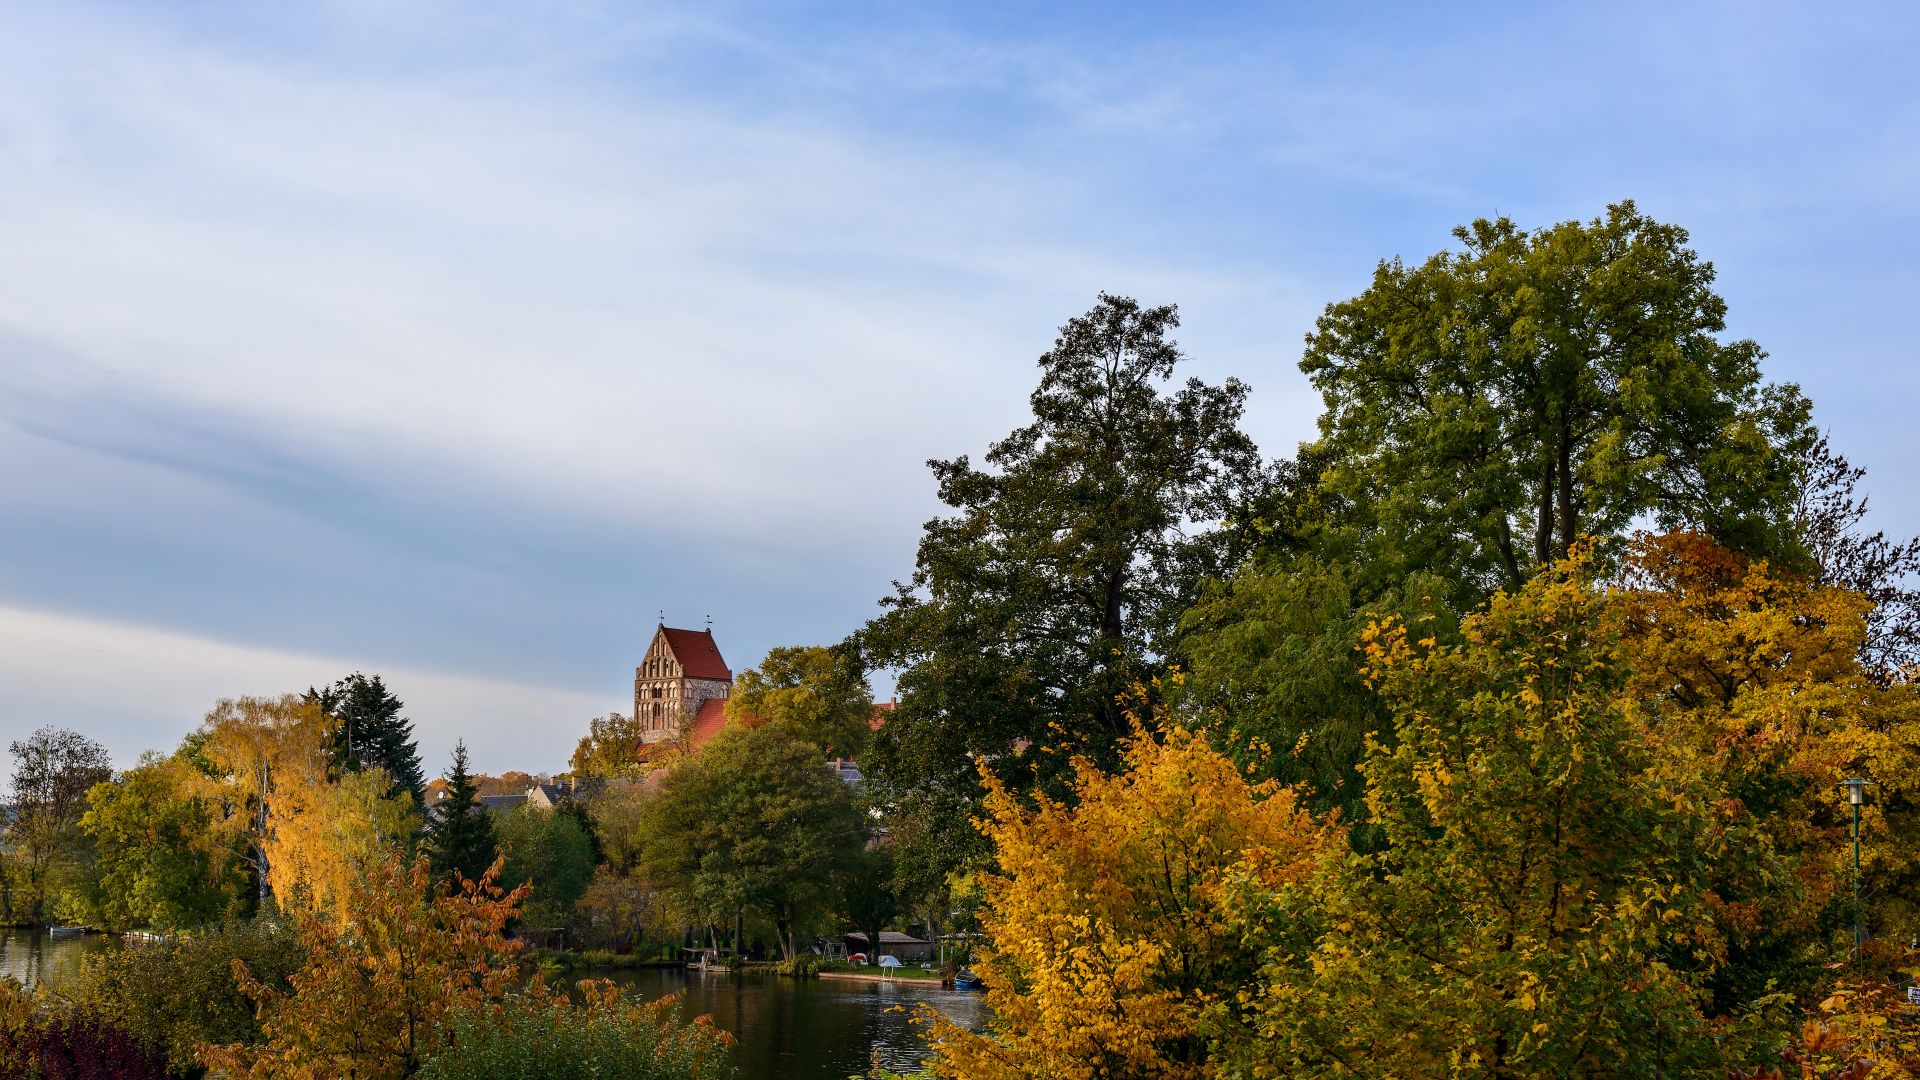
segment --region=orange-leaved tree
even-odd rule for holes
[[[1761,993],[1766,983],[1805,990],[1835,953],[1821,929],[1845,926],[1851,940],[1850,812],[1839,781],[1856,776],[1876,782],[1862,815],[1862,914],[1871,930],[1905,939],[1920,930],[1920,907],[1912,898],[1920,881],[1920,689],[1910,683],[1885,684],[1858,660],[1869,604],[1856,593],[1820,584],[1724,550],[1696,533],[1638,537],[1629,548],[1619,598],[1627,612],[1626,641],[1633,673],[1626,692],[1644,716],[1651,744],[1667,766],[1716,788],[1713,829],[1729,843],[1713,877],[1714,901],[1733,953],[1717,988],[1723,998]],[[1749,857],[1766,847],[1786,874],[1772,877],[1733,852],[1741,845]]]
[[[315,1080],[394,1080],[414,1075],[445,1038],[442,1021],[454,1010],[475,1008],[501,999],[519,980],[518,943],[506,939],[502,929],[516,914],[526,887],[505,894],[493,884],[498,865],[478,882],[462,881],[457,889],[434,890],[426,856],[409,862],[396,850],[350,883],[337,920],[318,911],[300,910],[294,916],[309,958],[284,994],[259,984],[237,965],[243,990],[259,1004],[263,1044],[202,1047],[200,1057],[212,1076]]]
[[[1208,1075],[1202,1017],[1217,1005],[1231,1007],[1256,970],[1257,953],[1241,942],[1228,915],[1234,891],[1249,885],[1276,890],[1305,875],[1323,854],[1345,848],[1340,827],[1313,821],[1288,788],[1249,781],[1240,768],[1208,745],[1204,737],[1160,717],[1157,737],[1140,724],[1123,744],[1123,769],[1110,775],[1079,761],[1069,804],[1041,796],[1030,806],[985,773],[989,793],[983,830],[994,845],[997,871],[983,876],[983,925],[994,946],[979,962],[993,1017],[979,1034],[934,1019],[935,1074],[981,1080],[995,1078],[1198,1077]]]

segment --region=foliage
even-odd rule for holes
[[[291,975],[287,992],[271,987],[240,964],[241,990],[257,1003],[264,1042],[205,1046],[200,1058],[214,1076],[327,1080],[337,1077],[380,1080],[413,1076],[432,1052],[446,1045],[440,1026],[451,1013],[499,1001],[518,980],[517,945],[502,935],[526,890],[502,894],[490,873],[456,891],[432,890],[429,861],[423,856],[409,863],[396,851],[355,881],[340,908],[345,918],[338,922],[304,910],[294,916],[306,963]]]
[[[504,866],[501,879],[507,886],[526,884],[531,888],[520,916],[526,926],[545,929],[567,924],[574,904],[585,891],[594,874],[595,860],[591,835],[576,816],[557,810],[546,810],[524,804],[499,818],[497,826]]]
[[[693,918],[715,923],[745,912],[760,913],[774,923],[786,957],[795,955],[794,936],[822,914],[832,899],[836,873],[867,840],[849,789],[825,766],[816,748],[773,728],[728,728],[718,734],[701,752],[669,773],[661,790],[644,805],[640,872],[656,890]]]
[[[976,964],[986,981],[991,1020],[980,1035],[935,1020],[936,1073],[942,1077],[992,1078],[1207,1077],[1203,1015],[1217,1005],[1231,1009],[1258,969],[1258,947],[1242,941],[1229,915],[1239,882],[1275,890],[1309,872],[1322,853],[1344,847],[1337,827],[1312,821],[1289,791],[1271,781],[1251,782],[1233,761],[1209,748],[1203,735],[1173,725],[1159,739],[1140,729],[1124,744],[1124,771],[1109,775],[1082,760],[1075,775],[1072,804],[1041,796],[1031,809],[999,782],[991,780],[986,831],[994,843],[999,870],[983,879],[988,902],[984,922],[994,948]]]
[[[1707,1014],[1703,981],[1726,952],[1705,867],[1719,858],[1745,858],[1754,874],[1781,875],[1764,851],[1744,852],[1711,788],[1661,760],[1621,698],[1628,668],[1618,609],[1589,585],[1578,557],[1465,620],[1459,645],[1413,639],[1397,620],[1373,628],[1367,638],[1368,676],[1391,704],[1397,739],[1371,749],[1363,766],[1373,819],[1385,838],[1384,849],[1331,862],[1304,887],[1251,898],[1244,932],[1268,943],[1265,982],[1244,1022],[1222,1023],[1221,1061],[1226,1075],[1348,1075],[1563,1076],[1711,1075],[1725,1068],[1735,1032]]]
[[[776,726],[795,738],[812,743],[834,757],[857,758],[868,739],[874,712],[871,691],[854,652],[845,648],[791,646],[772,648],[758,667],[738,674],[725,708],[730,722]]]
[[[1885,683],[1904,676],[1920,661],[1920,590],[1913,582],[1920,573],[1920,536],[1894,541],[1880,531],[1866,532],[1862,526],[1869,510],[1869,500],[1855,491],[1865,472],[1835,451],[1823,433],[1801,456],[1800,497],[1793,517],[1811,557],[1820,582],[1857,593],[1869,603],[1860,658],[1868,673]]]
[[[205,798],[201,779],[190,761],[177,755],[169,758],[149,758],[114,781],[95,785],[88,794],[88,808],[79,823],[97,851],[96,876],[86,902],[95,923],[112,930],[146,926],[168,930],[200,925],[221,918],[245,888],[238,854],[222,840],[213,826],[222,813]]]
[[[648,938],[660,940],[679,929],[669,924],[667,911],[644,881],[633,875],[621,873],[607,864],[595,869],[592,879],[575,903],[568,924],[571,941],[584,948],[632,948]]]
[[[648,792],[641,781],[619,777],[596,784],[585,798],[588,811],[593,822],[596,842],[603,859],[618,872],[624,874],[633,871],[639,857],[641,818]]]
[[[429,825],[425,846],[437,881],[446,884],[460,879],[477,880],[498,856],[498,841],[492,816],[478,809],[476,786],[467,769],[467,753],[463,741],[456,742],[451,768],[446,778],[449,784],[448,793],[435,809]]]
[[[252,999],[241,992],[234,965],[239,962],[259,984],[284,992],[292,974],[303,966],[302,947],[291,924],[263,919],[228,923],[161,942],[128,945],[90,958],[78,984],[67,993],[80,1010],[131,1034],[145,1049],[163,1055],[174,1072],[185,1075],[195,1067],[195,1050],[202,1044],[254,1043],[262,1036]]]
[[[1797,489],[1799,455],[1811,439],[1807,402],[1795,386],[1762,384],[1759,349],[1752,341],[1721,341],[1727,306],[1713,290],[1714,269],[1688,247],[1685,230],[1654,221],[1625,201],[1589,223],[1570,221],[1527,233],[1503,217],[1454,230],[1463,250],[1439,253],[1417,266],[1382,261],[1366,293],[1325,309],[1300,364],[1323,396],[1322,443],[1328,499],[1347,506],[1361,564],[1440,573],[1472,603],[1499,587],[1514,588],[1561,558],[1581,536],[1617,537],[1644,515],[1666,528],[1698,527],[1739,550],[1783,552],[1794,546],[1787,518]]]
[[[0,977],[0,1076],[25,1080],[166,1080],[166,1062],[146,1050],[126,1031],[102,1022],[88,1013],[54,1002],[39,1001],[10,976]]]
[[[269,881],[282,907],[306,906],[346,920],[344,906],[355,893],[356,887],[395,848],[411,840],[418,823],[408,792],[398,789],[382,768],[370,767],[343,773],[331,783],[324,772],[281,772],[275,782],[278,796],[275,815],[269,820]]]
[[[458,1009],[445,1022],[450,1037],[424,1065],[422,1080],[464,1080],[474,1077],[509,1080],[714,1080],[736,1075],[726,1056],[733,1039],[703,1016],[687,1023],[677,1017],[677,996],[641,1005],[624,997],[611,984],[581,983],[583,1003],[577,1007],[537,994],[515,994],[496,1004]]]
[[[1355,655],[1367,625],[1390,616],[1421,628],[1421,634],[1452,639],[1458,619],[1445,603],[1452,586],[1430,575],[1416,574],[1365,600],[1356,569],[1307,558],[1257,560],[1208,590],[1186,617],[1182,649],[1190,665],[1182,699],[1193,721],[1207,727],[1219,747],[1243,763],[1258,766],[1283,783],[1301,785],[1303,798],[1320,813],[1337,808],[1349,822],[1364,819],[1364,785],[1359,769],[1368,736],[1390,729],[1385,701],[1364,681]]]
[[[61,892],[82,887],[83,862],[91,855],[78,825],[85,810],[88,790],[111,777],[110,761],[104,747],[75,731],[49,726],[8,745],[15,762],[12,778],[12,805],[15,817],[7,829],[0,867],[2,915],[35,923],[46,920],[51,902]]]
[[[864,934],[869,946],[882,940],[880,935],[888,924],[900,915],[905,907],[897,882],[890,839],[882,837],[870,842],[857,851],[850,853],[839,875],[836,912],[840,919]]]
[[[590,721],[588,734],[580,740],[570,759],[570,768],[577,778],[637,777],[646,771],[644,729],[633,715],[610,713],[605,717]]]
[[[212,828],[220,841],[241,852],[255,880],[257,899],[265,901],[272,872],[270,858],[277,817],[326,778],[327,720],[317,704],[292,695],[275,698],[244,698],[219,701],[190,739],[188,751],[203,762],[205,797],[223,812]]]
[[[1094,309],[1069,321],[1040,361],[1041,379],[1030,400],[1034,420],[989,447],[982,470],[964,456],[931,463],[941,500],[956,513],[927,523],[912,576],[883,602],[887,610],[854,637],[868,667],[900,668],[898,706],[861,766],[878,799],[913,826],[896,837],[904,865],[927,887],[981,849],[965,826],[984,796],[973,766],[982,759],[1014,790],[1069,783],[1076,754],[1110,765],[1128,726],[1117,699],[1167,651],[1174,628],[1202,576],[1225,568],[1225,533],[1211,525],[1234,513],[1260,472],[1257,449],[1238,427],[1247,388],[1235,379],[1213,387],[1196,379],[1168,387],[1183,356],[1169,334],[1179,325],[1176,310],[1103,294]]]
[[[335,773],[372,768],[383,769],[390,780],[389,796],[408,793],[414,806],[423,805],[425,780],[414,739],[411,721],[402,715],[403,704],[385,685],[379,674],[369,677],[357,671],[327,687],[308,690],[307,699],[318,705],[331,722],[330,758]]]

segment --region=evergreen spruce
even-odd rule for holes
[[[401,714],[404,704],[387,689],[379,675],[369,677],[357,671],[327,688],[308,690],[307,699],[317,703],[335,724],[331,753],[335,773],[374,767],[384,768],[394,780],[393,792],[409,791],[417,807],[423,804],[425,780],[414,739],[411,721]]]
[[[467,752],[463,740],[456,744],[451,770],[445,775],[449,785],[448,795],[439,804],[429,826],[426,847],[436,880],[448,880],[456,873],[469,880],[477,880],[492,864],[497,854],[498,842],[492,818],[478,802],[476,785],[468,770]]]

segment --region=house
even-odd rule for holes
[[[517,795],[501,795],[479,796],[476,800],[477,805],[492,812],[504,814],[509,812],[528,802],[529,798],[525,793]]]
[[[552,810],[557,808],[562,802],[571,797],[571,790],[558,784],[546,782],[540,782],[528,788],[525,797],[526,803],[542,810]]]

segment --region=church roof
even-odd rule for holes
[[[725,709],[727,700],[718,698],[711,698],[702,702],[688,728],[688,743],[695,750],[701,748],[724,728],[727,722]]]
[[[731,681],[732,675],[717,647],[710,630],[696,631],[663,627],[658,632],[666,637],[669,647],[688,678]]]

